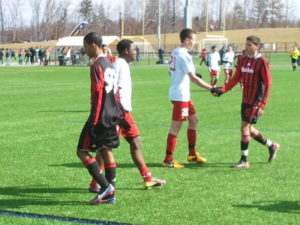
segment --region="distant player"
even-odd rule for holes
[[[180,33],[181,46],[173,50],[169,64],[169,71],[171,79],[171,82],[169,90],[169,98],[173,105],[172,120],[170,129],[167,138],[166,156],[163,162],[163,167],[178,168],[184,168],[184,165],[173,159],[173,154],[175,150],[177,141],[177,136],[184,121],[188,121],[187,137],[189,153],[187,158],[188,162],[205,163],[207,160],[195,151],[197,135],[196,131],[198,122],[196,111],[190,97],[190,81],[207,90],[211,90],[211,86],[195,75],[195,67],[192,60],[192,56],[188,52],[193,49],[193,47],[196,41],[196,36],[194,31],[190,29],[183,29]]]
[[[109,49],[108,45],[104,44],[102,44],[102,50],[107,59],[112,63],[114,63],[116,59],[114,56],[112,56],[110,48]]]
[[[147,189],[160,186],[166,183],[166,181],[157,179],[152,176],[144,160],[143,155],[141,149],[141,140],[140,136],[139,131],[133,118],[131,114],[132,108],[131,99],[132,87],[131,76],[130,72],[129,63],[135,60],[136,56],[136,49],[132,41],[124,39],[119,42],[117,46],[117,50],[119,54],[119,58],[117,60],[113,65],[116,72],[117,78],[118,93],[117,95],[121,110],[121,116],[119,128],[119,133],[125,138],[128,143],[130,147],[131,156],[134,162],[138,168],[141,175],[144,181],[144,187]],[[99,189],[99,188],[95,180],[91,184],[89,190],[92,192]]]
[[[118,147],[119,143],[119,139],[116,128],[119,116],[119,109],[115,97],[116,88],[114,85],[116,75],[111,64],[104,55],[101,47],[102,43],[102,36],[94,32],[91,32],[84,37],[84,49],[88,56],[94,59],[90,67],[91,91],[91,108],[89,117],[81,133],[77,149],[77,155],[88,170],[91,175],[101,187],[96,197],[90,201],[90,204],[106,203],[115,203],[115,196],[114,198],[115,189],[114,185],[116,173],[116,165],[112,151],[112,148]],[[104,161],[105,169],[105,175],[104,175],[95,158],[90,155],[89,152],[97,152]]]
[[[202,66],[203,61],[207,67],[207,58],[208,54],[205,48],[204,47],[201,51],[201,52],[199,56],[201,60],[200,62],[200,66]]]
[[[269,155],[268,162],[272,162],[275,158],[280,145],[266,138],[253,126],[257,121],[259,116],[261,116],[264,112],[265,107],[268,100],[271,84],[271,79],[269,65],[267,59],[260,54],[259,51],[261,43],[259,38],[255,36],[249,36],[246,40],[246,53],[247,55],[241,58],[237,66],[235,74],[232,80],[221,88],[214,88],[210,91],[216,96],[219,96],[224,93],[225,93],[231,89],[242,79],[243,87],[243,95],[241,109],[241,119],[242,117],[241,126],[241,157],[238,163],[234,164],[232,168],[248,168],[250,165],[247,159],[248,153],[248,148],[251,137],[258,142],[266,146],[269,151]]]
[[[227,84],[232,77],[233,71],[234,54],[234,53],[231,46],[228,46],[225,53],[224,53],[222,61],[223,62],[223,66],[225,75],[225,79],[224,83]]]
[[[300,58],[300,53],[297,46],[294,46],[292,51],[290,53],[292,63],[293,71],[295,71],[297,67],[297,61],[299,56]]]
[[[210,84],[211,82],[211,86],[215,87],[219,78],[220,64],[221,59],[218,51],[216,46],[212,46],[211,51],[208,55],[208,67],[211,79]]]

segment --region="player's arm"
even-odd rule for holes
[[[190,72],[189,74],[188,72],[189,77],[191,81],[192,82],[196,84],[196,85],[201,87],[209,91],[210,91],[212,87],[200,78],[195,74]]]
[[[263,109],[264,109],[269,97],[271,84],[271,78],[269,65],[267,61],[265,59],[264,62],[261,68],[261,75],[264,87],[264,92],[261,100],[258,104],[259,107]]]
[[[92,95],[91,105],[91,110],[88,122],[89,122],[91,126],[95,126],[98,122],[99,121],[100,113],[102,105],[103,92],[104,82],[104,76],[102,68],[98,66],[94,66],[90,69],[92,69],[91,84],[92,85],[91,90],[94,92],[90,94]]]

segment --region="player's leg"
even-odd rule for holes
[[[189,153],[187,159],[188,162],[205,163],[207,160],[197,152],[196,151],[197,133],[197,128],[199,120],[196,114],[196,112],[192,102],[190,102],[189,111],[189,116],[187,134],[188,143]]]
[[[182,126],[183,121],[189,120],[188,119],[189,113],[189,102],[186,102],[172,101],[173,106],[172,119],[172,120],[169,132],[167,138],[166,155],[163,164],[164,167],[177,168],[184,168],[184,166],[178,162],[179,161],[173,159],[173,153],[175,152],[177,141],[177,136]]]
[[[166,181],[162,180],[152,177],[152,175],[145,162],[141,148],[141,140],[140,136],[136,136],[138,137],[130,137],[126,138],[126,139],[130,146],[130,150],[131,156],[141,175],[144,181],[144,186],[146,189],[150,189],[153,187],[157,187],[162,185],[166,183]]]
[[[260,131],[254,128],[254,126],[251,126],[250,130],[251,134],[251,137],[255,140],[261,144],[266,146],[267,147],[269,151],[269,155],[268,162],[272,162],[276,157],[277,152],[279,149],[280,145],[278,143],[272,142],[272,141],[268,139],[263,136],[262,135]]]
[[[164,167],[179,168],[184,168],[184,166],[177,161],[173,159],[173,153],[175,152],[177,141],[177,136],[182,126],[183,121],[176,121],[172,120],[171,125],[167,138],[166,155],[163,164]]]
[[[87,151],[79,150],[77,150],[77,155],[87,169],[89,173],[96,181],[102,187],[106,188],[110,185],[109,183],[102,172],[99,168],[99,166],[95,158],[90,155]]]
[[[250,140],[250,129],[251,125],[249,122],[243,121],[241,123],[241,139],[240,143],[241,157],[238,163],[235,164],[231,167],[236,168],[248,168],[249,166],[249,161],[247,160],[248,152],[249,151],[248,148]]]
[[[100,191],[100,187],[99,185],[95,179],[92,179],[92,181],[90,183],[89,189],[88,187],[89,192],[96,193],[98,193]],[[101,154],[98,152],[95,158],[99,165],[99,169],[102,171],[104,171],[105,170],[104,163],[103,159],[101,158]]]
[[[91,204],[107,203],[114,204],[116,201],[114,196],[115,192],[115,189],[113,184],[115,183],[116,175],[116,165],[114,157],[111,149],[107,148],[103,148],[100,152],[101,158],[103,159],[105,167],[105,176],[101,173],[103,177],[102,176],[103,179],[101,183],[98,182],[98,179],[97,181],[100,185],[101,187],[99,192],[94,199],[91,200],[90,203]],[[99,166],[97,162],[97,164],[99,170]]]

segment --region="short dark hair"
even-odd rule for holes
[[[88,33],[86,36],[85,34],[84,41],[85,43],[90,44],[94,43],[99,47],[101,48],[102,46],[102,38],[101,34],[100,34],[96,32],[92,32]]]
[[[133,41],[132,41],[128,39],[124,39],[120,41],[117,45],[117,50],[119,54],[122,54],[125,49],[129,49],[131,45],[132,43],[133,45]]]
[[[260,38],[254,35],[251,35],[247,37],[246,40],[249,41],[254,44],[260,47],[261,46],[261,42]]]
[[[215,50],[216,48],[215,44],[214,46],[211,47],[212,50]]]
[[[183,29],[180,33],[180,39],[182,44],[187,38],[190,39],[192,38],[192,34],[196,34],[197,33],[193,30],[189,28],[187,28]]]

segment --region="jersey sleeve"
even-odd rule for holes
[[[91,110],[90,114],[89,121],[91,124],[95,125],[98,123],[102,106],[102,102],[104,91],[103,93],[104,81],[104,75],[103,71],[100,66],[95,65],[91,67]]]
[[[268,100],[270,92],[271,83],[271,79],[270,70],[268,62],[265,58],[261,58],[263,59],[263,63],[261,67],[261,77],[263,82],[264,88],[264,90],[261,101],[258,104],[259,106],[264,108]]]
[[[178,60],[178,65],[180,69],[181,67],[181,69],[183,73],[183,74],[187,74],[193,72],[194,72],[193,65],[191,61],[186,57],[181,55],[179,55]]]

